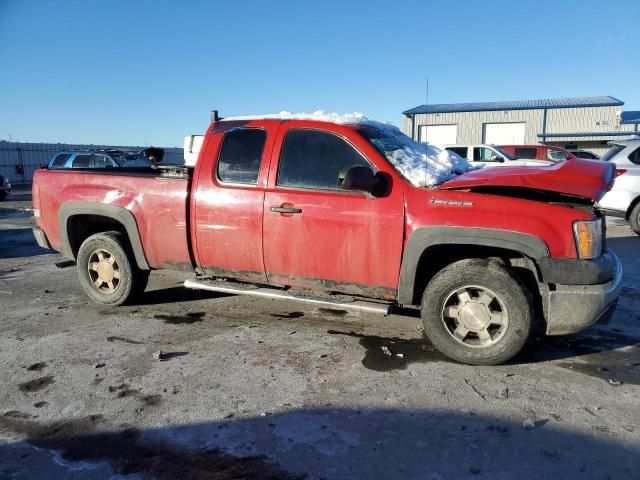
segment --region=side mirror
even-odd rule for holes
[[[390,182],[388,178],[384,173],[380,172],[374,174],[373,170],[369,167],[363,166],[350,166],[344,168],[340,173],[338,179],[338,186],[345,190],[358,191],[364,191],[370,193],[374,196],[379,197],[383,196],[387,194],[390,186]]]

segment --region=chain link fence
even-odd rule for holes
[[[135,146],[119,146],[107,145],[65,144],[61,143],[55,144],[0,141],[0,173],[6,176],[13,183],[31,183],[34,172],[42,166],[47,164],[52,157],[54,153],[61,151],[78,150],[88,150],[117,149],[127,151],[139,151],[147,147]],[[165,154],[162,165],[180,165],[184,163],[183,148],[164,148]]]

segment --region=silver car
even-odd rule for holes
[[[640,235],[640,138],[637,139],[608,142],[612,147],[602,156],[600,161],[610,161],[616,165],[616,179],[613,187],[600,201],[598,205],[607,215],[624,218],[628,221],[632,229],[636,234]]]

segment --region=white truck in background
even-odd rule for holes
[[[204,137],[203,135],[189,135],[184,137],[184,154],[185,166],[195,166],[197,161],[200,149],[201,149]]]

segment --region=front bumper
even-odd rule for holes
[[[594,285],[577,285],[555,284],[555,289],[549,289],[543,299],[545,303],[544,307],[547,324],[546,335],[564,335],[578,332],[599,321],[603,321],[611,316],[615,308],[622,286],[622,266],[617,256],[612,251],[606,251],[604,255],[612,264],[612,272],[613,276],[608,282]]]

